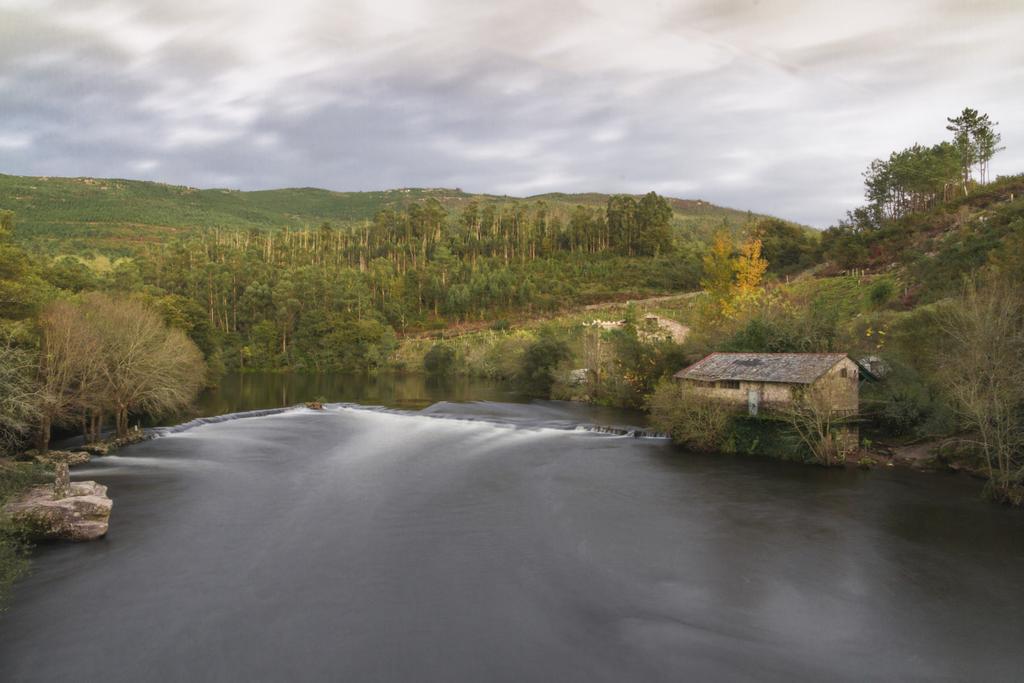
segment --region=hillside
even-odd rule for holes
[[[458,189],[414,188],[364,192],[341,192],[312,188],[297,188],[257,191],[202,189],[136,180],[13,176],[0,174],[0,209],[15,212],[20,240],[44,251],[73,252],[84,248],[118,252],[130,251],[141,243],[162,240],[197,228],[266,229],[286,227],[311,227],[327,222],[335,225],[371,219],[384,208],[400,209],[414,203],[434,198],[452,214],[474,201],[502,204],[514,201],[541,202],[567,210],[577,205],[604,207],[609,195],[596,193],[576,194],[551,193],[521,198],[466,193]],[[734,231],[756,215],[695,200],[668,198],[673,211],[673,228],[693,236],[705,236],[721,226]]]
[[[889,273],[897,277],[904,286],[903,305],[909,307],[917,303],[927,303],[958,292],[964,278],[995,258],[1013,258],[1024,238],[1024,175],[1001,177],[991,184],[977,188],[968,195],[944,202],[927,211],[912,213],[893,221],[885,221],[878,225],[860,225],[850,222],[828,229],[822,235],[823,255],[827,262],[821,274],[837,274],[843,272]]]

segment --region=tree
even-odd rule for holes
[[[571,355],[568,345],[548,330],[543,330],[538,339],[527,348],[523,356],[518,374],[518,379],[523,389],[532,395],[548,398],[555,379],[555,370],[559,364],[569,359]]]
[[[837,396],[834,386],[825,380],[797,392],[789,403],[780,409],[780,413],[817,463],[827,466],[841,464],[845,459],[847,454],[856,444],[850,445],[849,416],[834,408]]]
[[[631,195],[614,195],[609,197],[606,212],[606,217],[611,247],[617,249],[622,253],[631,256],[635,254],[637,231],[637,216],[638,206],[636,201]]]
[[[637,253],[641,255],[657,256],[671,249],[671,237],[670,224],[672,216],[672,209],[666,200],[654,192],[650,192],[642,197],[638,205],[636,214],[638,226]]]
[[[53,289],[40,278],[29,255],[13,242],[14,226],[14,214],[9,211],[0,211],[0,319],[20,320],[32,317],[38,309],[39,305],[51,295]]]
[[[14,212],[7,210],[2,210],[0,213],[0,240],[8,239],[12,236],[14,228]]]
[[[975,109],[967,107],[956,117],[947,118],[947,130],[953,133],[953,143],[960,154],[963,193],[967,194],[968,184],[972,177],[972,168],[977,163],[979,172],[979,181],[984,184],[988,179],[988,165],[993,156],[1004,148],[1000,147],[1001,135],[994,129],[998,122],[992,122],[987,114],[981,114]]]
[[[11,335],[7,334],[0,343],[0,454],[11,451],[18,447],[30,433],[39,416],[39,392],[34,380],[35,361],[33,352],[20,346]]]
[[[44,308],[39,318],[40,347],[38,363],[39,409],[36,448],[42,452],[47,452],[52,425],[70,425],[77,418],[84,422],[96,422],[106,406],[102,386],[102,352],[98,331],[85,324],[80,305],[69,301],[57,301]],[[90,433],[88,426],[84,431]]]
[[[696,450],[707,452],[719,452],[723,450],[732,418],[736,413],[735,409],[725,403],[709,397],[690,387],[671,379],[665,379],[659,383],[648,401],[652,424],[659,430],[670,435],[675,442]]]
[[[939,315],[939,327],[943,334],[941,370],[946,390],[963,427],[971,434],[963,439],[978,448],[983,455],[989,479],[989,492],[998,499],[1024,505],[1024,288],[1019,281],[1000,276],[997,272],[989,272],[979,281],[967,282],[961,297]]]
[[[961,167],[962,189],[965,196],[968,192],[968,184],[971,180],[972,168],[977,160],[977,152],[973,138],[979,122],[977,109],[965,108],[958,117],[948,117],[946,129],[953,133],[953,143],[959,152]]]
[[[727,233],[720,231],[715,236],[711,249],[706,252],[703,258],[703,275],[700,282],[702,288],[718,303],[723,304],[727,302],[732,288],[736,271],[736,264],[733,258],[733,243]]]
[[[103,394],[113,409],[118,436],[127,435],[129,413],[159,415],[183,408],[193,400],[203,384],[204,365],[200,351],[181,331],[167,327],[157,313],[135,298],[116,298],[96,293],[82,299],[86,322],[98,333]]]
[[[892,152],[887,160],[875,159],[863,174],[865,179],[865,197],[868,201],[874,225],[884,219],[897,219],[911,213],[924,211],[945,200],[951,199],[957,184],[969,181],[969,166],[965,178],[962,163],[964,153],[959,143],[942,142],[931,147],[916,144],[903,150]],[[965,139],[970,144],[970,136]]]
[[[51,422],[68,422],[76,415],[86,424],[86,432],[97,434],[102,414],[113,414],[118,436],[127,436],[129,414],[161,415],[182,408],[192,401],[203,383],[204,365],[201,353],[182,331],[167,327],[160,315],[137,298],[117,297],[101,293],[89,293],[75,300],[52,304],[40,318],[43,342],[39,368],[44,397],[45,414],[40,424],[40,444],[46,446]]]
[[[974,130],[973,140],[977,153],[979,168],[979,177],[982,184],[989,182],[989,163],[996,153],[1005,149],[1005,147],[1000,146],[1001,134],[994,129],[998,122],[990,122],[987,115],[983,115],[979,120],[979,126]]]
[[[736,279],[734,290],[737,300],[749,300],[757,296],[769,264],[762,256],[761,251],[762,244],[759,238],[747,239],[741,246],[735,265]]]
[[[764,218],[753,224],[748,231],[750,235],[760,240],[762,244],[762,256],[769,262],[769,271],[779,274],[794,273],[811,265],[815,247],[815,241],[806,230],[794,224],[775,218]]]
[[[436,376],[450,374],[453,368],[455,360],[455,351],[449,346],[445,344],[439,343],[433,345],[424,356],[423,361],[424,370],[431,376]]]

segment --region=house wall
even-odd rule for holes
[[[805,385],[775,382],[739,382],[739,388],[714,387],[692,380],[683,380],[700,394],[745,408],[748,403],[748,394],[751,389],[760,390],[760,405],[767,409],[784,407],[792,402],[795,391],[806,390]],[[858,410],[859,396],[859,381],[857,364],[848,358],[839,362],[827,373],[821,377],[812,385],[814,389],[824,391],[833,405],[834,409],[845,414],[856,414]],[[844,368],[847,374],[843,378]]]
[[[700,395],[746,407],[748,402],[748,394],[751,389],[761,390],[761,405],[780,404],[788,403],[792,398],[792,385],[783,383],[751,382],[741,381],[738,388],[727,388],[720,386],[707,386],[706,384],[689,380],[685,380],[689,386],[693,387]]]
[[[815,383],[814,387],[821,387],[831,399],[835,409],[849,414],[857,414],[859,405],[859,375],[858,366],[850,358],[845,358],[835,366]],[[847,376],[842,376],[844,369]]]

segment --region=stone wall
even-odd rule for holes
[[[750,390],[760,391],[760,406],[764,409],[781,409],[792,403],[794,396],[807,389],[806,385],[775,382],[755,382],[739,381],[737,387],[729,387],[723,382],[717,382],[713,387],[708,383],[690,380],[683,380],[701,395],[736,405],[738,409],[747,409]],[[824,392],[836,411],[846,415],[857,415],[859,404],[859,377],[857,364],[846,357],[813,384],[814,390]]]

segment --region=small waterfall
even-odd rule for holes
[[[219,423],[242,419],[275,415],[295,410],[302,406],[290,406],[292,407],[255,410],[205,417],[201,417],[176,425],[171,426],[150,428],[145,431],[155,438],[183,432],[203,425]]]
[[[324,405],[324,412],[335,412],[345,410],[384,413],[398,415],[428,417],[432,419],[487,423],[499,426],[527,429],[550,429],[643,439],[669,439],[668,434],[629,425],[605,425],[579,422],[573,419],[542,418],[534,414],[526,416],[502,410],[511,407],[518,407],[518,404],[503,404],[487,402],[464,404],[443,401],[419,411],[411,411],[380,406],[351,403],[329,403]],[[307,410],[302,403],[291,407],[254,410],[207,417],[201,417],[173,426],[151,428],[146,430],[148,434],[155,438],[184,432],[200,426],[242,419],[270,416]],[[474,412],[473,408],[490,408],[482,412]]]

